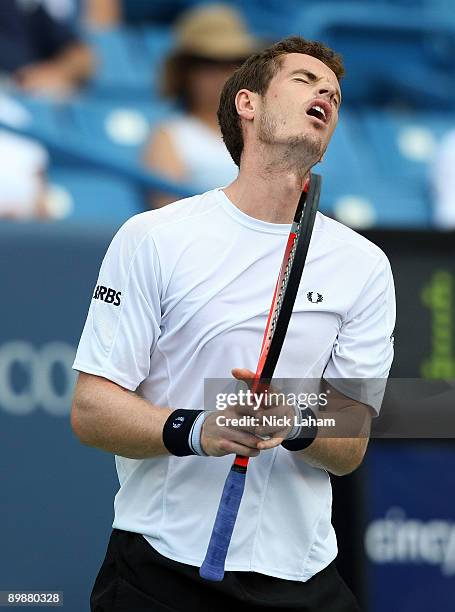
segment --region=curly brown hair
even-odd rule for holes
[[[224,142],[233,160],[239,168],[244,144],[241,122],[236,109],[235,100],[238,91],[244,88],[264,96],[266,92],[270,82],[280,69],[282,64],[284,55],[292,53],[299,53],[309,55],[318,59],[327,65],[335,74],[340,81],[344,75],[344,68],[341,56],[319,41],[310,41],[298,36],[293,36],[280,41],[265,49],[249,57],[233,74],[226,82],[222,91],[217,115]]]

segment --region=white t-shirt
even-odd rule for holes
[[[230,378],[233,366],[255,370],[276,279],[290,226],[259,221],[236,209],[220,188],[131,218],[116,234],[104,259],[94,295],[73,368],[101,376],[138,393],[155,404],[175,408],[203,408],[204,378]],[[277,377],[338,377],[387,377],[394,351],[390,339],[394,327],[395,311],[393,282],[388,259],[378,247],[348,228],[318,213],[308,258],[285,343],[276,370]],[[327,471],[309,466],[301,457],[280,447],[264,452],[250,462],[245,490],[226,563],[226,570],[253,571],[290,580],[306,581],[336,558],[336,537],[331,522],[331,487]],[[115,528],[141,533],[164,556],[186,564],[200,566],[204,558],[222,489],[234,457],[164,456],[142,460],[115,457],[121,487],[115,498]]]
[[[175,149],[186,170],[186,179],[200,191],[205,191],[220,185],[226,185],[232,182],[238,175],[238,168],[233,161],[221,137],[200,120],[190,115],[185,115],[180,117],[176,117],[166,122],[163,126],[166,132],[171,136]]]

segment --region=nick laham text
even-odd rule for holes
[[[260,427],[269,426],[282,428],[295,426],[300,427],[335,427],[336,423],[334,418],[300,417],[296,416],[292,417],[262,416],[263,417],[244,416],[237,418],[227,417],[223,415],[219,415],[216,419],[217,426],[234,427]]]

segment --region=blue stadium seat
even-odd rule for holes
[[[131,99],[142,100],[147,100],[158,91],[158,84],[160,67],[164,58],[172,47],[173,40],[170,28],[164,27],[141,27],[123,27],[113,30],[97,32],[90,31],[85,34],[86,39],[93,47],[98,57],[98,65],[97,72],[90,85],[90,90],[94,93],[119,100]]]
[[[455,117],[454,113],[416,112],[402,112],[387,110],[377,110],[372,108],[357,112],[358,129],[362,132],[363,151],[369,156],[372,169],[371,176],[368,180],[368,189],[374,194],[381,216],[390,214],[397,225],[407,225],[411,227],[429,226],[431,218],[431,197],[429,187],[429,169],[434,160],[438,145],[443,135],[455,126]]]
[[[324,180],[321,203],[321,210],[331,212],[336,201],[342,197],[358,194],[363,173],[364,162],[352,134],[353,115],[344,108],[340,115],[339,122],[323,160],[320,166],[315,166],[314,171],[322,173]]]
[[[61,219],[76,220],[85,220],[91,222],[108,222],[120,224],[133,215],[144,210],[146,205],[142,194],[135,188],[133,183],[117,177],[111,174],[93,170],[77,168],[70,166],[51,166],[49,174],[49,181],[54,191],[54,196],[51,201],[51,205]]]
[[[398,176],[391,177],[389,176],[371,175],[365,177],[363,184],[363,198],[372,204],[375,215],[375,226],[383,228],[395,228],[424,229],[430,227],[432,216],[430,203],[424,186]]]
[[[140,156],[151,129],[174,110],[173,105],[151,100],[136,100],[132,97],[123,103],[116,100],[112,101],[105,98],[91,97],[86,95],[65,103],[52,102],[48,100],[21,96],[15,97],[29,111],[31,119],[30,129],[37,128],[42,136],[60,144],[61,152],[52,152],[57,161],[68,162],[64,152],[65,146],[81,153],[82,158],[87,152],[96,153],[100,159],[110,160],[136,166],[140,165]]]
[[[172,106],[167,104],[148,101],[140,102],[132,100],[123,104],[100,99],[83,98],[73,102],[66,110],[66,120],[65,133],[82,147],[93,146],[107,159],[111,159],[135,165],[139,164],[142,151],[152,128],[172,112]]]
[[[39,125],[41,130],[53,138],[61,138],[64,125],[60,112],[64,105],[57,103],[53,103],[44,98],[25,95],[19,91],[15,91],[11,97],[29,112],[28,113],[30,120],[30,125]]]
[[[362,189],[373,202],[377,213],[377,223],[384,226],[411,227],[427,227],[431,225],[431,200],[429,171],[441,138],[455,126],[455,113],[439,113],[424,111],[406,111],[378,110],[373,107],[356,110],[356,127],[359,134],[358,145],[365,159],[369,158],[368,167]]]
[[[411,11],[429,11],[443,19],[454,20],[453,11],[453,0],[334,0],[322,3],[318,0],[261,0],[230,0],[245,15],[250,29],[258,35],[270,39],[278,39],[290,35],[299,33],[308,38],[314,37],[314,26],[311,22],[315,15],[319,23],[320,18],[317,16],[322,13],[332,14],[332,7],[335,7],[335,11],[346,11],[348,16],[353,11],[385,11],[394,13],[396,9]],[[305,22],[302,21],[302,11],[305,16]]]
[[[455,114],[439,112],[403,112],[388,110],[366,109],[358,112],[358,119],[359,125],[364,132],[365,142],[369,148],[376,170],[380,174],[393,177],[400,176],[404,178],[422,183],[426,182],[428,165],[432,163],[439,142],[446,133],[455,127]]]
[[[430,9],[411,10],[407,7],[375,2],[374,9],[369,3],[347,2],[331,2],[305,7],[295,19],[295,30],[308,38],[320,39],[344,55],[348,75],[343,87],[345,101],[354,104],[382,104],[390,102],[405,102],[416,108],[432,108],[436,104],[440,107],[455,108],[455,64],[453,60],[455,53],[455,15],[450,19],[441,11]]]
[[[429,227],[431,220],[431,209],[428,191],[428,165],[434,152],[437,139],[448,127],[450,114],[444,118],[428,116],[424,113],[409,115],[399,120],[395,115],[371,109],[362,111],[342,109],[340,121],[324,159],[319,169],[325,179],[321,202],[321,210],[336,216],[340,214],[342,220],[355,224],[357,217],[370,219],[366,224],[381,227]],[[354,207],[354,211],[344,218],[340,210]]]
[[[267,40],[280,39],[294,33],[295,17],[302,5],[302,0],[249,0],[246,2],[243,0],[231,0],[231,4],[242,13],[250,30],[258,36]],[[309,3],[318,0],[306,0],[305,5]]]

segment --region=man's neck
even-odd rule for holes
[[[292,223],[297,205],[303,188],[304,182],[310,168],[301,168],[297,171],[288,167],[284,164],[265,159],[255,154],[254,158],[242,159],[241,169],[238,178],[223,190],[229,199],[243,212],[254,218],[272,223]]]

